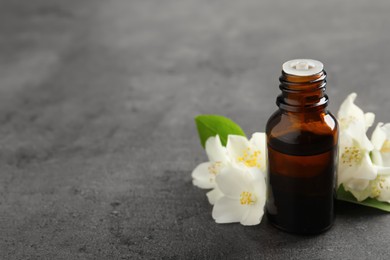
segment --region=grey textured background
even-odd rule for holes
[[[228,116],[240,124],[247,133],[263,131],[267,119],[276,108],[274,101],[278,93],[278,79],[283,61],[303,56],[323,61],[328,73],[328,93],[331,100],[330,109],[335,112],[346,95],[355,90],[359,95],[358,104],[367,111],[375,112],[379,121],[390,121],[390,91],[388,83],[390,68],[390,1],[339,1],[179,0],[33,0],[0,0],[0,259],[215,259],[219,258],[270,259],[389,259],[390,215],[373,210],[339,202],[335,226],[328,233],[313,237],[303,237],[286,234],[271,227],[265,220],[257,227],[244,227],[237,224],[216,225],[211,217],[211,208],[203,191],[192,186],[190,174],[195,166],[206,159],[197,137],[192,117],[201,113],[213,113]]]

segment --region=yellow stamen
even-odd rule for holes
[[[251,205],[255,203],[256,199],[257,198],[252,198],[252,193],[250,192],[245,191],[241,193],[240,198],[240,203],[243,205]]]
[[[372,190],[372,196],[375,197],[379,197],[381,194],[381,189],[382,191],[385,187],[386,189],[388,188],[384,186],[385,180],[383,177],[378,177],[376,180],[375,179],[371,185]]]
[[[351,167],[354,163],[359,163],[362,159],[363,157],[362,152],[359,148],[355,146],[350,146],[352,147],[346,147],[345,146],[344,151],[341,156],[341,160],[343,164],[347,164]]]
[[[255,167],[260,168],[259,157],[261,153],[259,150],[255,150],[252,152],[251,148],[247,148],[247,150],[244,150],[242,156],[237,158],[238,163],[239,162],[243,162],[247,167]]]
[[[208,167],[208,169],[209,173],[215,175],[219,173],[221,169],[220,169],[222,165],[222,162],[218,161],[216,162],[215,162]]]

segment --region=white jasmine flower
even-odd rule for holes
[[[214,205],[216,201],[220,199],[223,195],[223,194],[218,187],[217,185],[214,189],[206,193],[206,195],[210,204],[213,205]]]
[[[351,190],[349,191],[358,199],[356,200],[361,201],[369,197],[374,198],[378,200],[390,203],[390,176],[388,175],[390,172],[390,124],[377,123],[378,124],[372,135],[371,141],[374,147],[372,151],[372,160],[375,165],[373,166],[378,170],[378,175],[375,179],[371,181],[367,188],[361,191]]]
[[[377,175],[377,168],[373,165],[369,154],[374,148],[366,134],[367,129],[372,125],[375,117],[373,113],[365,113],[353,103],[356,98],[356,93],[351,93],[342,104],[338,113],[338,118],[340,126],[339,151],[338,185],[343,184],[345,189],[349,191],[362,191],[368,187],[370,180],[374,180]]]
[[[361,191],[355,190],[349,190],[354,196],[358,201],[362,201],[369,197],[376,199],[379,201],[382,201],[390,203],[390,177],[389,175],[383,176],[385,175],[378,175],[376,179],[371,181],[370,181],[369,185],[365,189]]]
[[[233,135],[229,135],[227,145],[226,147],[231,161],[239,167],[250,168],[251,172],[255,174],[266,171],[266,161],[265,157],[266,145],[266,138],[265,133],[254,133],[250,140],[242,136]]]
[[[249,168],[239,167],[231,165],[225,168],[216,178],[218,186],[223,195],[215,204],[213,208],[212,215],[217,223],[228,223],[239,222],[243,225],[255,225],[259,224],[264,213],[264,207],[266,199],[266,189],[265,178],[261,175],[252,175]]]
[[[245,169],[249,169],[250,174],[262,176],[266,168],[265,151],[265,133],[254,133],[249,141],[246,137],[235,135],[229,135],[226,149],[223,146],[218,135],[214,137],[210,137],[207,141],[205,146],[206,152],[210,161],[208,162],[202,163],[196,167],[192,173],[193,183],[197,187],[205,189],[212,189],[207,195],[209,202],[213,205],[223,195],[215,181],[216,176],[227,166],[233,163],[234,164]]]
[[[223,195],[219,190],[215,181],[216,176],[220,173],[223,168],[228,164],[230,160],[228,156],[226,148],[222,144],[218,135],[217,136],[208,138],[206,142],[205,148],[210,162],[205,162],[198,165],[192,172],[193,184],[198,187],[204,189],[214,189],[206,194],[211,205]]]
[[[352,138],[346,133],[340,133],[339,147],[340,159],[339,157],[338,176],[338,185],[343,184],[346,190],[354,190],[361,191],[365,189],[368,185],[370,180],[374,180],[377,175],[377,168],[373,165],[369,155],[370,147],[364,146],[357,140]]]
[[[390,203],[390,177],[389,175],[385,176],[380,175],[372,182],[371,187],[371,192],[370,197],[374,198],[380,201],[384,201],[385,202]]]

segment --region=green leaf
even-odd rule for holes
[[[220,138],[223,145],[226,146],[227,140],[228,135],[238,135],[245,136],[245,134],[239,125],[234,122],[228,118],[218,115],[200,115],[195,117],[195,121],[200,139],[203,148],[205,148],[205,144],[208,138],[214,136],[219,135]]]
[[[365,199],[365,200],[360,202],[356,200],[354,196],[349,192],[344,189],[343,185],[340,185],[339,189],[337,191],[337,199],[340,200],[349,202],[362,205],[379,209],[385,211],[390,212],[390,204],[388,203],[379,201],[375,199],[369,198]]]

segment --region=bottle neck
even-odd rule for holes
[[[292,112],[315,112],[324,111],[327,106],[328,101],[328,97],[325,93],[326,85],[326,72],[323,70],[316,74],[308,76],[297,76],[288,74],[283,71],[279,79],[280,83],[279,87],[282,92],[277,98],[276,103],[281,110]]]

